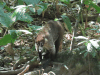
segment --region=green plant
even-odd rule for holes
[[[11,14],[12,13],[4,13],[3,7],[2,9],[0,6],[0,22],[3,26],[8,27],[10,27],[13,23],[12,19],[10,18]]]
[[[86,40],[79,43],[78,44],[78,45],[83,44],[85,44],[86,48],[87,46],[86,50],[84,50],[80,52],[81,54],[84,53],[84,57],[88,56],[86,55],[88,54],[92,55],[93,59],[96,55],[97,57],[97,51],[100,51],[100,40],[93,39],[89,39],[83,36],[80,36],[76,37],[73,38],[77,39],[82,39]]]
[[[62,18],[64,22],[67,26],[69,31],[72,32],[71,23],[69,18],[65,15],[61,15]]]
[[[34,10],[35,13],[37,9],[37,14],[40,15],[43,11],[43,15],[44,17],[44,13],[48,6],[48,3],[44,3],[40,0],[32,0],[28,1],[26,0],[22,0],[28,5],[32,4],[33,8],[35,8],[35,12]],[[29,9],[32,11],[33,11],[33,9]]]
[[[84,0],[84,4],[89,6],[88,7],[87,9],[90,10],[91,7],[95,8],[97,11],[97,13],[100,13],[100,7],[96,5],[95,1],[91,0]]]
[[[15,31],[11,31],[10,34],[5,35],[1,40],[0,38],[0,46],[3,45],[5,45],[9,43],[14,43],[15,39],[16,41],[17,35]]]

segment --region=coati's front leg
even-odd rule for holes
[[[38,52],[39,56],[39,59],[41,62],[42,58],[42,53],[40,52]]]
[[[50,49],[49,51],[50,55],[49,56],[51,61],[52,59],[52,62],[55,58],[56,52],[55,45],[53,44]]]
[[[53,46],[50,50],[50,59],[53,61],[55,58],[56,52],[55,45],[53,45]]]

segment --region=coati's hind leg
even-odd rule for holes
[[[61,36],[60,38],[59,36],[55,43],[56,52],[56,56],[59,50],[60,52],[62,49],[63,37]]]

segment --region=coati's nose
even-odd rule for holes
[[[39,52],[42,52],[43,48],[44,47],[39,47]]]

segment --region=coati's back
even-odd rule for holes
[[[64,34],[64,30],[60,22],[59,21],[55,21],[51,20],[49,21],[48,22],[45,26],[44,25],[43,32],[45,29],[45,33],[49,35],[46,36],[52,36],[54,41],[56,41],[60,34],[62,36]],[[49,33],[48,34],[48,32],[49,32]]]

